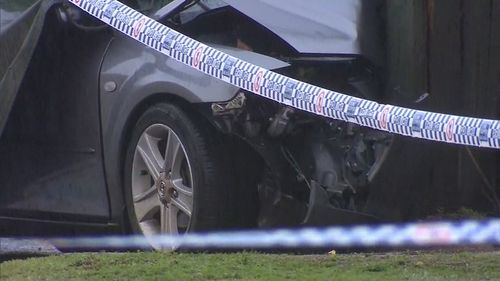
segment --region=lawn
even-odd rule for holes
[[[146,252],[134,253],[95,253],[69,254],[4,262],[0,264],[0,280],[152,280],[318,280],[368,280],[372,281],[417,280],[500,280],[500,253],[472,253],[414,252],[390,254],[348,254],[326,255],[280,255],[249,253],[215,254],[197,254]]]

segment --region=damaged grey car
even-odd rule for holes
[[[370,194],[370,184],[382,165],[391,145],[391,136],[385,133],[301,111],[253,94],[186,66],[115,31],[64,1],[47,0],[36,2],[1,29],[2,51],[0,70],[0,121],[0,181],[1,185],[0,214],[3,233],[29,225],[30,233],[66,233],[81,229],[95,233],[111,230],[149,235],[221,229],[267,228],[359,223],[376,221],[375,217],[363,212],[363,206]],[[281,0],[177,0],[165,5],[162,1],[123,1],[169,27],[233,56],[302,81],[361,98],[381,101],[380,61],[382,57],[378,28],[377,1]],[[207,62],[228,72],[231,60]],[[120,12],[108,7],[108,13],[117,17]],[[162,39],[164,44],[170,44],[168,34]],[[285,91],[294,87],[293,83],[287,83]]]

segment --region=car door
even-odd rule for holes
[[[98,78],[103,55],[112,37],[110,29],[84,30],[61,20],[59,0],[27,1],[8,0],[0,2],[2,15],[7,14],[12,16],[2,29],[2,39],[11,38],[8,46],[3,39],[0,45],[4,65],[0,89],[1,108],[0,113],[0,154],[0,217],[8,217],[66,221],[105,222],[109,221],[109,202],[102,161],[101,135],[98,90]],[[16,28],[27,32],[14,32]]]

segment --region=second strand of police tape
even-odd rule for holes
[[[263,230],[209,233],[189,233],[182,235],[161,235],[148,237],[140,236],[87,237],[79,238],[61,238],[49,240],[59,248],[112,249],[149,249],[151,245],[164,248],[217,249],[238,249],[247,248],[261,249],[276,248],[289,249],[307,247],[322,247],[341,248],[364,247],[412,247],[482,245],[500,245],[500,218],[482,221],[440,222],[423,223],[391,224],[318,228],[307,228],[292,230]]]

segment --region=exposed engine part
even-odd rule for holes
[[[283,135],[285,132],[289,123],[290,119],[290,115],[295,111],[293,108],[289,107],[284,107],[280,109],[280,110],[271,120],[271,122],[268,128],[267,133],[272,137],[277,137]]]
[[[257,95],[240,93],[229,102],[210,104],[213,120],[225,133],[237,135],[243,139],[256,150],[272,172],[274,184],[260,183],[259,190],[263,212],[279,221],[276,206],[281,205],[295,206],[299,202],[309,209],[309,213],[313,213],[318,208],[332,210],[329,214],[335,217],[341,216],[341,211],[354,212],[366,199],[369,183],[380,167],[388,147],[387,134],[373,134],[371,129],[362,128],[355,124],[324,118],[270,101]],[[264,33],[246,33],[244,27],[219,26],[207,25],[208,31],[202,34],[214,34],[211,38],[234,43],[235,47],[240,47],[239,41],[245,42],[246,49],[256,51],[266,55],[287,61],[291,65],[275,71],[290,77],[329,89],[372,100],[379,100],[380,83],[369,63],[358,57],[320,57],[296,58],[294,53],[283,52],[279,40],[267,47],[259,45],[258,42],[266,42]],[[270,222],[274,219],[264,219],[258,224],[268,226],[280,226]],[[311,96],[301,96],[302,102],[311,102]],[[318,190],[313,192],[312,181]],[[325,197],[318,202],[318,194]],[[327,218],[326,222],[331,222],[336,218]],[[232,34],[232,38],[225,38],[226,34]],[[225,31],[229,28],[230,32],[220,32],[219,28]],[[301,221],[306,216],[303,211]],[[261,38],[256,44],[256,38]]]
[[[307,186],[311,189],[311,186],[308,179],[302,171],[299,164],[297,162],[294,157],[286,147],[282,146],[281,147],[281,151],[283,155],[288,162],[296,172],[297,174],[297,180],[300,182],[305,182]]]
[[[262,178],[259,188],[261,218],[259,220],[259,226],[284,226],[295,210],[301,210],[290,222],[304,221],[307,209],[309,214],[304,223],[319,223],[320,217],[313,216],[319,208],[326,210],[327,214],[322,215],[327,223],[337,222],[343,211],[358,216],[353,211],[358,209],[358,202],[363,203],[370,181],[379,169],[387,149],[387,135],[369,134],[372,130],[350,123],[324,118],[274,102],[255,94],[247,94],[246,98],[240,94],[229,102],[209,104],[212,120],[221,131],[240,137],[258,153],[269,170]],[[359,55],[301,55],[291,48],[288,43],[266,28],[252,21],[241,20],[246,16],[240,11],[222,6],[202,14],[193,10],[195,17],[185,13],[184,18],[177,18],[179,22],[188,21],[180,31],[203,42],[237,48],[286,61],[289,65],[273,70],[289,77],[328,89],[367,99],[380,101],[381,85],[374,66]],[[307,104],[312,102],[313,95],[297,95],[296,99]],[[293,93],[293,81],[282,81],[285,86],[285,95]]]
[[[355,212],[365,203],[370,179],[381,163],[380,159],[387,146],[387,133],[373,133],[372,130],[338,120],[323,119],[305,112],[297,111],[287,106],[277,104],[256,95],[241,93],[229,102],[209,104],[214,120],[226,133],[236,135],[252,146],[259,153],[274,179],[259,183],[260,212],[259,225],[263,227],[288,226],[287,219],[283,218],[295,208],[301,209],[291,220],[313,224],[319,223],[318,218],[304,220],[308,208],[311,214],[320,209],[329,211],[336,217],[326,219],[330,224],[344,211],[353,216],[363,216]],[[318,191],[312,195],[312,181],[319,188],[326,199],[317,201]],[[289,210],[283,213],[277,210]]]
[[[257,137],[261,131],[262,126],[261,123],[250,120],[252,119],[248,113],[245,118],[245,120],[243,124],[243,134],[248,138],[252,138],[250,139]]]
[[[221,103],[212,103],[211,108],[214,115],[234,114],[236,110],[242,109],[245,106],[246,98],[245,94],[242,92],[240,92],[231,100],[227,102]]]

